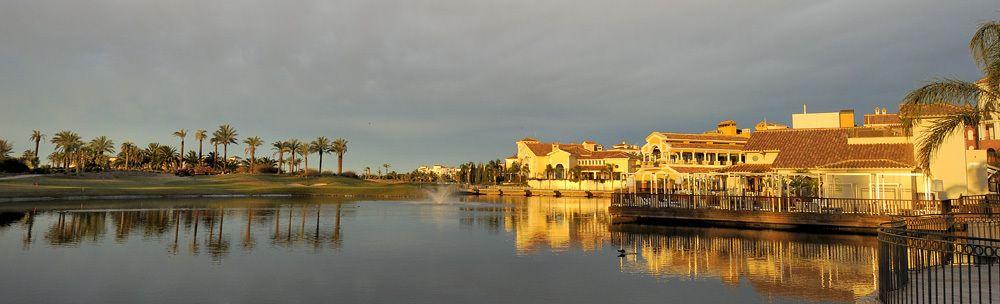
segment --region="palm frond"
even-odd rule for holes
[[[970,40],[969,47],[973,58],[979,67],[988,67],[1000,59],[1000,21],[983,22]]]
[[[945,78],[928,83],[921,87],[908,93],[903,100],[903,104],[925,104],[948,103],[966,106],[967,105],[974,105],[979,101],[980,95],[984,93],[983,89],[975,83],[954,79]]]
[[[916,156],[919,167],[929,173],[931,159],[939,150],[944,142],[946,140],[954,134],[956,130],[964,131],[964,126],[969,125],[970,122],[978,122],[981,112],[975,109],[969,109],[969,110],[932,120],[928,130],[918,139]]]

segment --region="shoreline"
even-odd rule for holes
[[[132,200],[155,199],[169,199],[173,198],[178,199],[201,198],[256,198],[279,197],[329,197],[352,198],[422,198],[425,196],[419,195],[366,194],[314,194],[292,193],[269,193],[265,194],[237,193],[232,194],[139,194],[117,195],[87,195],[65,196],[39,196],[17,197],[0,197],[0,204],[5,203],[39,202],[62,201],[108,200]]]
[[[239,174],[210,176],[180,177],[164,174],[134,175],[130,174],[90,174],[83,176],[39,175],[14,176],[0,180],[0,204],[6,203],[59,201],[191,198],[281,197],[391,198],[415,198],[427,196],[420,185],[407,183],[395,184],[384,184],[350,178],[332,176],[318,177],[305,177],[270,175],[243,175]]]

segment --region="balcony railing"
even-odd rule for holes
[[[878,234],[879,245],[878,262],[878,298],[883,303],[989,303],[1000,302],[1000,234],[1000,217],[992,214],[948,214],[910,217],[881,225]]]
[[[841,213],[886,216],[934,214],[940,213],[947,208],[953,208],[949,203],[936,200],[904,199],[827,198],[811,197],[787,197],[719,194],[703,194],[699,195],[672,193],[637,193],[619,192],[612,195],[611,206],[641,208],[673,208],[748,211],[815,213]]]

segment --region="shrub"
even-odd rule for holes
[[[253,173],[269,173],[273,174],[278,172],[276,167],[272,166],[269,164],[261,164],[259,163],[254,165],[251,171]]]
[[[211,175],[216,174],[215,170],[211,167],[204,165],[200,165],[194,168],[194,174],[197,175]]]
[[[345,177],[357,179],[360,179],[359,175],[356,173],[352,171],[346,171],[341,174],[340,175],[340,176]]]
[[[180,176],[191,176],[195,174],[195,170],[193,168],[187,167],[185,168],[183,168],[176,170],[175,175]]]
[[[25,163],[18,159],[8,158],[0,161],[0,172],[15,173],[24,173],[29,171],[29,167]]]

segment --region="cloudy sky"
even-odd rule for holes
[[[103,135],[144,145],[151,141],[178,145],[170,134],[177,129],[211,129],[228,122],[243,136],[260,136],[269,142],[287,138],[344,137],[350,141],[346,167],[356,170],[386,162],[407,171],[422,163],[446,163],[506,157],[513,153],[513,140],[526,136],[562,141],[592,139],[609,144],[625,138],[636,143],[651,131],[704,131],[722,119],[733,119],[745,127],[763,118],[784,122],[806,102],[814,112],[854,107],[861,114],[878,105],[894,108],[906,91],[938,76],[976,80],[979,74],[965,46],[979,22],[1000,18],[1000,5],[994,1],[693,1],[513,0],[495,1],[425,0],[211,0],[4,0],[0,2],[0,137],[14,142],[17,153],[29,148],[28,135],[35,128],[51,134],[63,129],[76,131],[86,138]]]

